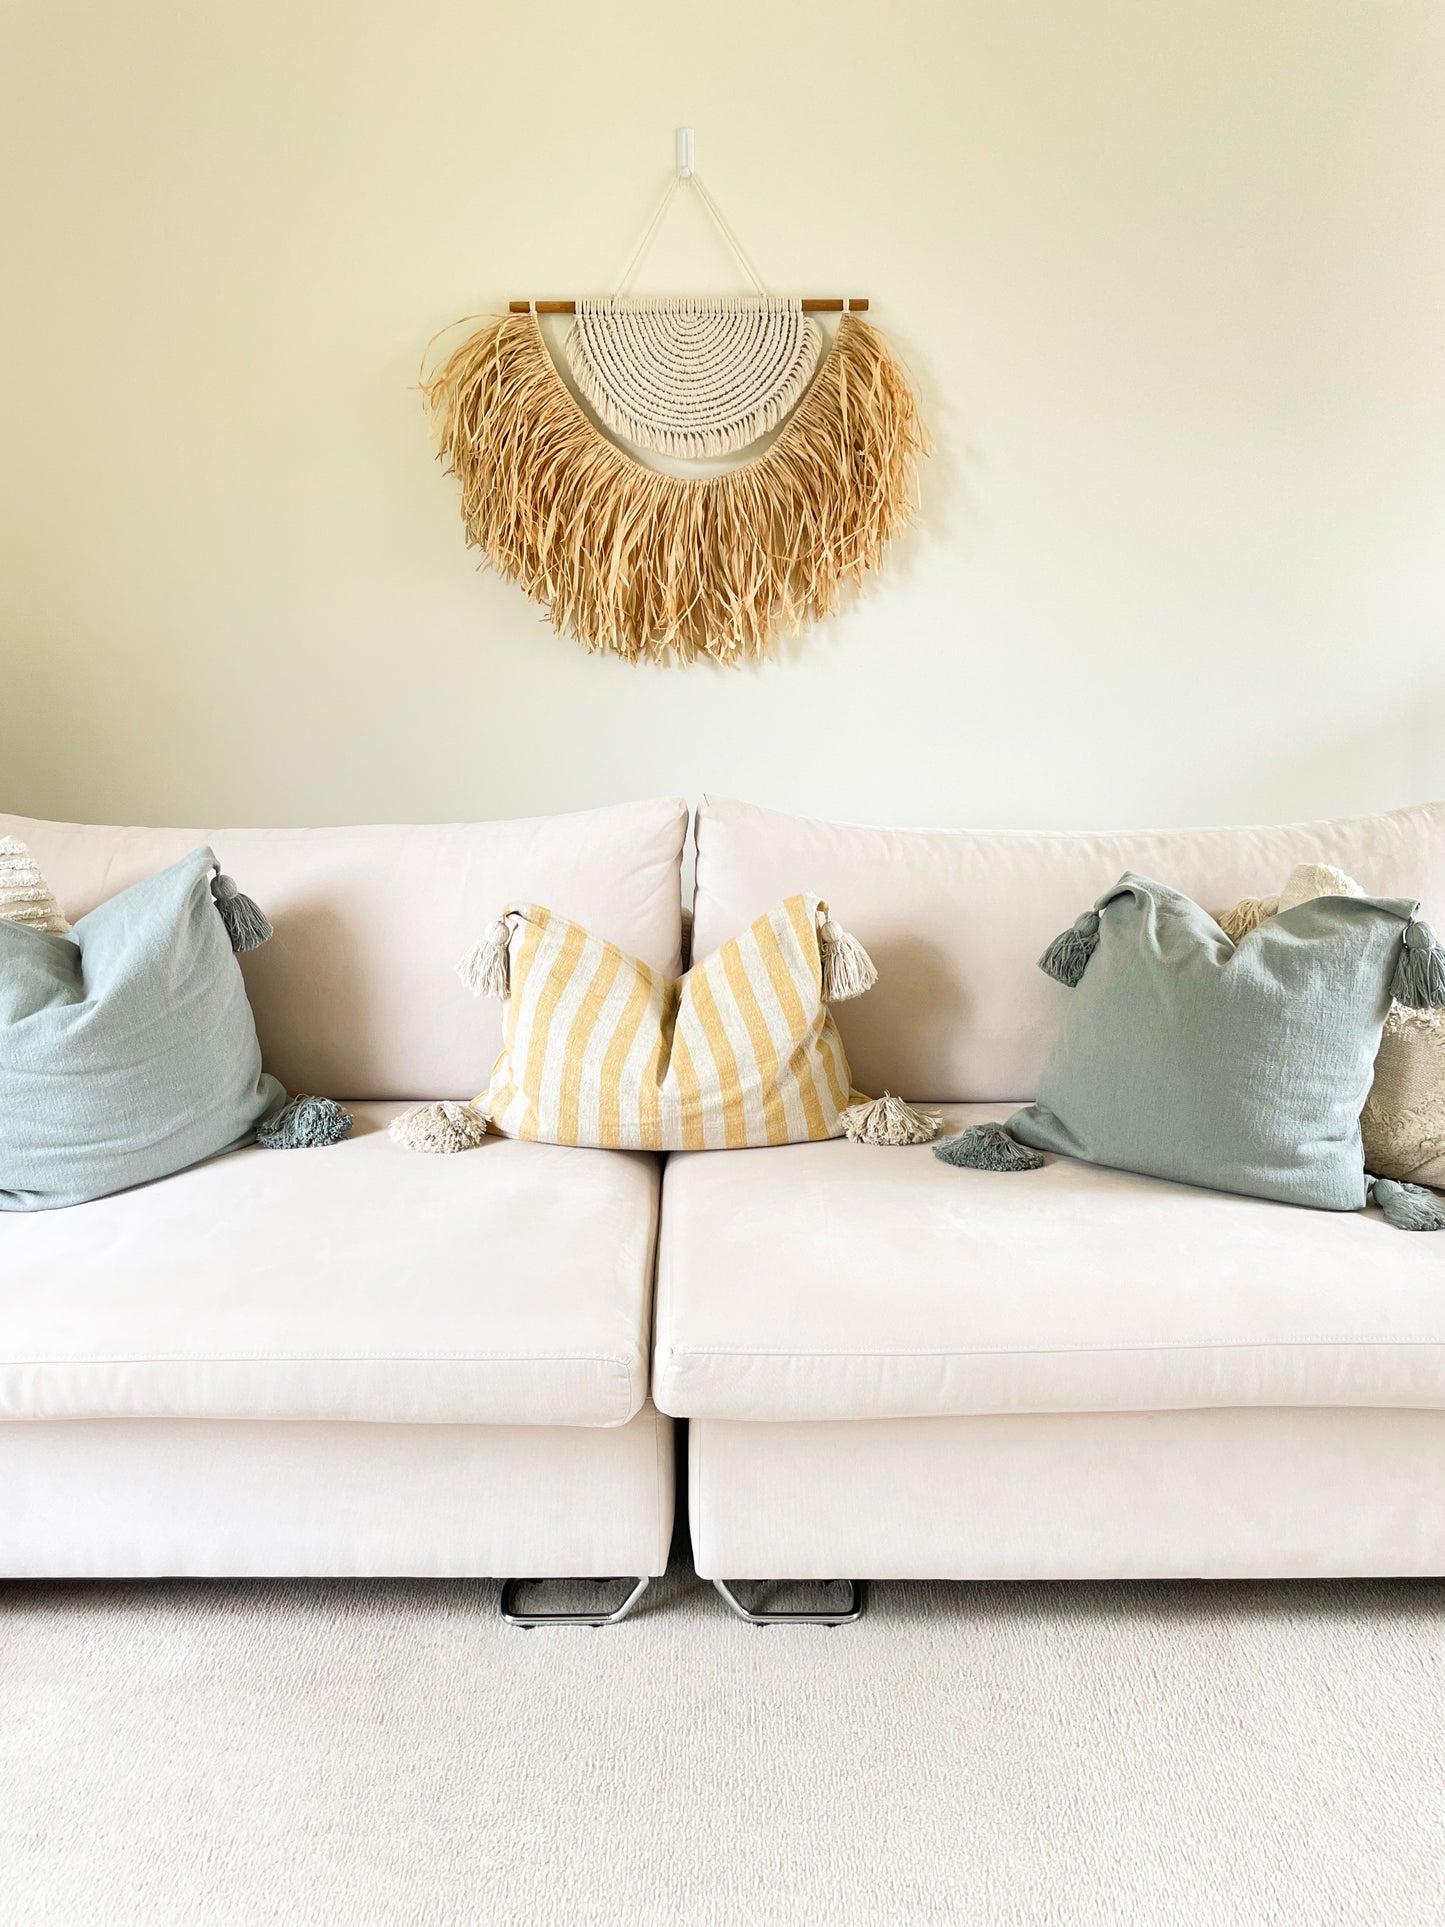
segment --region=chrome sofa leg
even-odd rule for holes
[[[854,1623],[860,1618],[864,1608],[865,1594],[863,1582],[852,1580],[840,1582],[848,1587],[847,1601],[834,1609],[813,1611],[785,1610],[757,1612],[747,1607],[726,1582],[714,1579],[712,1584],[732,1611],[747,1624],[760,1627],[779,1625],[818,1625],[833,1627]]]
[[[632,1589],[614,1609],[590,1612],[537,1610],[518,1611],[516,1605],[519,1589],[524,1585],[550,1583],[513,1578],[504,1580],[500,1598],[500,1616],[506,1624],[524,1629],[546,1626],[579,1626],[598,1627],[614,1625],[626,1618],[638,1604],[651,1582],[648,1576],[626,1581]]]

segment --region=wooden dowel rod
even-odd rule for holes
[[[510,300],[509,313],[526,313],[535,306],[536,313],[550,315],[570,315],[576,312],[575,300],[539,300],[532,302],[525,300]],[[841,313],[844,309],[844,299],[840,297],[804,298],[800,305],[804,313]],[[847,308],[853,312],[866,312],[869,308],[868,298],[853,297],[848,299]]]

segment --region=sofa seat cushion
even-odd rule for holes
[[[880,1149],[830,1142],[669,1158],[664,1177],[653,1397],[672,1416],[771,1421],[1300,1405],[1445,1408],[1445,1269],[1436,1239],[1399,1236],[1377,1212],[1329,1212],[1249,1199],[1053,1158],[1039,1171],[1001,1175],[954,1169],[927,1148]],[[947,1107],[945,1130],[1005,1116],[1006,1106]]]
[[[605,1426],[625,1424],[645,1402],[659,1168],[653,1157],[491,1140],[467,1156],[421,1157],[391,1142],[385,1128],[403,1105],[356,1103],[353,1135],[335,1146],[300,1153],[246,1148],[162,1181],[76,1207],[0,1220],[0,1420],[123,1417],[527,1424]]]

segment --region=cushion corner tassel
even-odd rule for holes
[[[826,904],[820,904],[817,915],[822,999],[830,1004],[862,996],[878,982],[878,973],[868,953],[859,941],[832,919]]]
[[[1391,986],[1391,993],[1396,1002],[1413,1009],[1434,1009],[1445,1005],[1445,950],[1430,925],[1417,918],[1410,918],[1403,933],[1401,955]]]
[[[961,1134],[941,1139],[933,1147],[934,1155],[945,1163],[958,1167],[996,1173],[1009,1173],[1040,1169],[1046,1161],[1042,1154],[1017,1140],[1001,1122],[989,1122],[971,1126]]]
[[[920,1145],[931,1141],[937,1136],[942,1120],[939,1114],[913,1106],[886,1091],[880,1099],[855,1102],[840,1114],[845,1136],[853,1143],[901,1147]]]
[[[1237,945],[1248,935],[1277,914],[1280,908],[1280,898],[1245,897],[1230,908],[1219,913],[1215,919],[1231,941]]]
[[[463,983],[476,996],[505,1001],[510,993],[510,970],[509,951],[511,927],[505,912],[483,938],[478,940],[456,965],[457,974]]]
[[[264,1149],[273,1150],[322,1148],[335,1143],[347,1135],[354,1123],[354,1116],[332,1099],[307,1095],[293,1098],[256,1128],[256,1143]]]
[[[389,1136],[394,1142],[409,1150],[442,1155],[456,1154],[474,1149],[482,1144],[488,1133],[487,1120],[475,1102],[440,1101],[420,1106],[394,1119],[389,1128]]]
[[[1038,967],[1048,976],[1068,988],[1077,987],[1098,944],[1101,920],[1098,910],[1090,909],[1078,917],[1072,926],[1052,941],[1039,959]]]
[[[234,951],[239,954],[256,949],[269,940],[274,933],[272,924],[252,899],[240,891],[232,879],[218,869],[213,876],[211,884],[212,897]]]
[[[1369,1182],[1370,1192],[1388,1223],[1398,1229],[1421,1232],[1445,1230],[1445,1200],[1421,1186],[1382,1178],[1371,1178]]]

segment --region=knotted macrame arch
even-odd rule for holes
[[[778,426],[799,402],[816,370],[822,347],[821,331],[797,300],[761,294],[750,298],[706,296],[652,297],[612,296],[577,300],[575,321],[566,338],[567,361],[583,398],[609,429],[635,447],[692,461],[738,452]]]
[[[472,335],[423,386],[440,444],[439,458],[461,484],[461,511],[468,541],[498,570],[543,604],[554,627],[592,651],[611,650],[629,659],[708,656],[727,662],[764,654],[777,634],[833,612],[843,591],[863,580],[913,512],[916,463],[926,444],[911,386],[876,329],[846,313],[806,392],[762,455],[718,476],[680,477],[653,470],[619,447],[590,419],[554,364],[534,312],[503,316]]]

